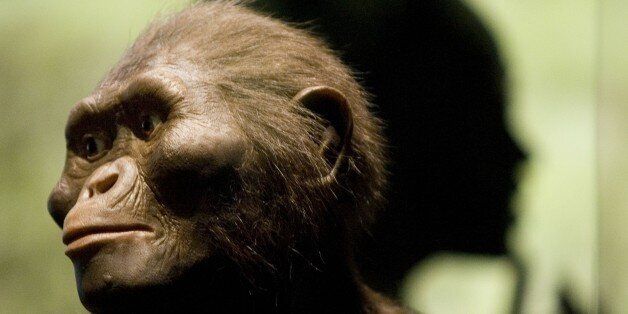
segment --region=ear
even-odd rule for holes
[[[316,86],[303,89],[294,98],[295,101],[299,102],[306,108],[321,118],[325,124],[325,131],[321,135],[319,152],[327,161],[331,167],[331,171],[322,178],[322,182],[326,184],[335,181],[339,170],[344,166],[350,153],[353,130],[353,116],[346,98],[343,93],[336,89],[326,86]]]

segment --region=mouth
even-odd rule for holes
[[[87,249],[96,247],[105,243],[121,237],[137,236],[145,235],[154,231],[146,225],[136,224],[131,225],[107,225],[83,226],[74,228],[70,227],[64,230],[62,238],[63,243],[67,245],[65,253],[67,256],[72,257],[78,253]]]

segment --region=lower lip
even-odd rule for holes
[[[82,255],[81,253],[89,249],[96,248],[114,240],[118,240],[121,238],[144,236],[149,233],[148,231],[136,230],[129,230],[131,231],[111,232],[90,234],[77,239],[69,244],[68,245],[65,251],[66,255],[71,258],[77,256]]]

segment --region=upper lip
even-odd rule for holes
[[[64,230],[62,238],[64,244],[68,245],[78,239],[92,234],[109,233],[123,232],[132,231],[143,231],[150,232],[153,230],[150,227],[142,224],[127,224],[123,225],[122,224],[118,225],[94,225],[90,226],[70,227]]]

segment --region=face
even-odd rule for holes
[[[207,234],[206,227],[228,208],[232,191],[237,187],[235,172],[242,162],[247,147],[223,107],[214,104],[211,95],[194,91],[190,87],[196,80],[183,70],[149,70],[105,84],[75,106],[71,112],[66,129],[67,157],[64,172],[49,198],[49,211],[57,224],[63,228],[63,242],[67,245],[66,254],[74,264],[79,293],[82,301],[89,307],[116,290],[138,290],[171,281],[187,270],[215,255],[217,246]]]

